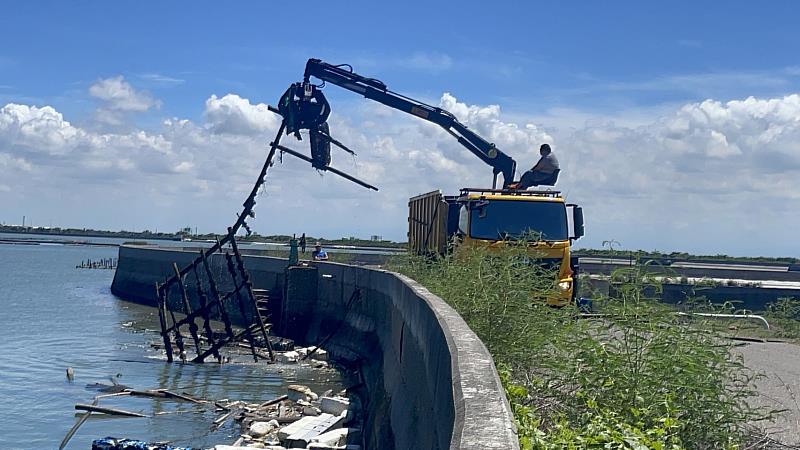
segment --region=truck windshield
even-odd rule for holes
[[[513,239],[531,235],[540,236],[542,240],[551,241],[563,241],[568,239],[566,209],[563,203],[544,201],[517,201],[496,200],[486,202],[482,205],[473,209],[470,213],[470,236],[477,239],[486,239],[491,240],[508,238]]]

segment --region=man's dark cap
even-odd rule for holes
[[[549,145],[549,144],[545,144],[547,143],[541,145],[540,150],[545,150],[547,152],[551,152],[551,149]]]

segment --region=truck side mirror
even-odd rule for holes
[[[459,217],[457,227],[457,232],[462,236],[466,236],[468,233],[468,229],[469,211],[467,205],[462,205],[459,210]]]
[[[582,208],[583,207],[573,204],[566,205],[568,209],[571,209],[572,227],[570,234],[570,239],[576,240],[585,235],[585,231],[584,220]]]

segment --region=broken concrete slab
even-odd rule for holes
[[[300,445],[304,447],[314,438],[330,430],[340,427],[344,420],[344,416],[336,416],[329,414],[322,414],[318,416],[306,416],[299,420],[279,430],[278,436],[282,443],[290,447]]]
[[[333,447],[345,445],[349,436],[359,434],[361,430],[357,428],[339,428],[321,434],[311,439],[310,443],[315,443],[327,445]]]
[[[322,412],[334,415],[339,415],[344,411],[348,410],[350,404],[348,398],[338,397],[322,397],[320,401],[320,408]]]
[[[276,353],[275,358],[276,362],[286,364],[297,363],[300,357],[299,353],[296,351],[289,351],[282,353]]]
[[[361,446],[356,444],[351,444],[340,446],[330,446],[325,444],[317,443],[313,443],[305,447],[309,450],[361,450]]]
[[[304,401],[308,402],[309,401],[318,399],[318,395],[306,386],[300,385],[289,385],[287,394],[289,399],[295,402]]]
[[[278,446],[240,446],[220,445],[216,445],[213,450],[288,450],[284,447]]]

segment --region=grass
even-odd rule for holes
[[[752,424],[772,414],[748,406],[754,376],[730,351],[729,341],[719,338],[704,321],[682,319],[653,299],[661,287],[658,281],[637,266],[613,273],[618,285],[615,296],[598,301],[605,314],[601,319],[576,320],[574,307],[555,309],[531,300],[532,294],[542,297],[554,289],[554,275],[528,263],[528,250],[524,243],[510,243],[500,251],[462,248],[450,256],[432,260],[409,256],[394,259],[388,267],[410,276],[452,305],[482,340],[496,360],[517,424],[522,449],[602,448],[659,449],[736,449],[753,442]]]
[[[767,310],[764,315],[772,326],[776,329],[775,332],[777,337],[789,339],[795,341],[800,341],[800,299],[790,298],[781,298],[776,302],[768,305]]]

